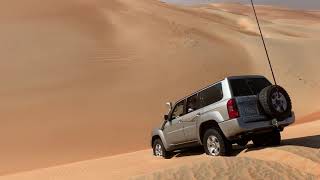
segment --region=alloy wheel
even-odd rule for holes
[[[212,135],[208,137],[207,141],[207,145],[209,152],[212,156],[218,156],[220,152],[220,143],[217,137]]]

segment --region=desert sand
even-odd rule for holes
[[[0,82],[0,112],[1,116],[0,137],[0,175],[30,170],[140,150],[149,148],[150,130],[162,122],[162,116],[166,111],[165,102],[178,99],[200,88],[229,75],[260,74],[267,76],[271,81],[271,76],[254,19],[248,7],[237,4],[228,5],[224,4],[195,7],[179,7],[152,0],[68,0],[31,0],[27,1],[5,0],[0,7]],[[292,98],[294,109],[299,119],[320,110],[319,102],[320,78],[319,74],[320,14],[315,11],[295,11],[260,5],[257,9],[261,16],[261,21],[279,84],[286,87]],[[100,171],[107,171],[107,167],[101,167]]]
[[[40,180],[44,179],[63,180],[77,179],[78,180],[93,179],[97,180],[101,179],[210,179],[214,178],[223,179],[320,179],[320,120],[289,127],[286,131],[282,133],[283,138],[282,145],[278,147],[254,148],[251,143],[246,148],[234,146],[234,154],[230,157],[211,157],[204,155],[202,151],[196,150],[177,153],[174,157],[168,160],[157,158],[152,155],[152,150],[145,150],[86,161],[80,162],[49,168],[42,169],[0,177],[1,180],[14,180],[18,179],[31,180]]]

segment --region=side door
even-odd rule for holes
[[[185,139],[183,128],[183,125],[182,120],[185,113],[185,100],[181,100],[183,101],[178,102],[173,109],[169,115],[169,119],[166,123],[163,130],[166,140],[169,145],[174,145],[182,143],[186,140]]]
[[[197,122],[201,114],[201,110],[199,108],[199,99],[198,94],[195,94],[186,99],[186,114],[184,117],[183,122],[185,138],[187,142],[189,142],[196,141],[198,136],[197,135]]]

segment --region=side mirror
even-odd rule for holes
[[[166,120],[166,122],[169,118],[170,117],[166,114],[165,116],[164,114],[164,120]]]
[[[195,111],[193,110],[195,109],[189,108],[188,109],[188,113]]]

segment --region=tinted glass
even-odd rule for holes
[[[198,109],[199,108],[198,105],[198,98],[197,94],[195,95],[194,95],[190,97],[187,99],[187,103],[186,107],[187,113],[189,113]]]
[[[178,103],[175,107],[172,113],[171,119],[175,119],[183,115],[184,115],[184,101],[182,101]]]
[[[241,96],[256,95],[264,88],[271,85],[271,84],[267,79],[263,78],[249,78],[247,79],[236,79],[230,80],[230,83],[233,93],[234,96]]]
[[[199,93],[201,107],[204,107],[219,101],[223,98],[223,94],[222,87],[221,83],[218,84],[213,86],[207,89],[206,89]]]

